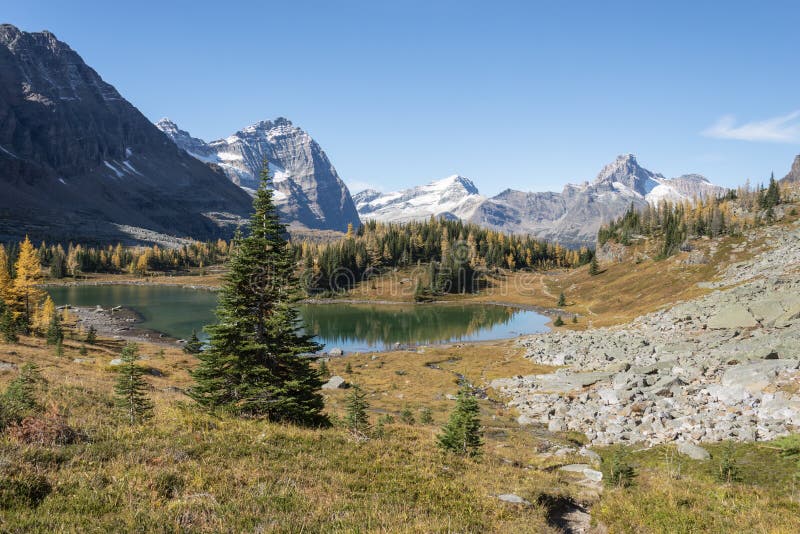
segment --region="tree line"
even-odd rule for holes
[[[367,221],[355,232],[351,226],[343,239],[329,243],[295,242],[292,247],[295,258],[304,268],[307,288],[312,292],[345,290],[385,268],[398,268],[426,264],[428,268],[427,280],[419,290],[436,294],[469,292],[476,286],[482,272],[495,269],[548,269],[558,267],[576,267],[590,262],[594,252],[585,247],[577,250],[527,236],[506,234],[461,221],[432,217],[427,220],[400,224]]]
[[[747,184],[718,197],[700,198],[674,203],[665,200],[656,205],[651,204],[638,210],[632,203],[626,213],[604,225],[598,230],[598,246],[602,246],[610,240],[627,246],[635,239],[642,237],[653,238],[660,240],[660,257],[664,258],[675,254],[688,239],[706,236],[737,235],[748,229],[771,223],[775,220],[774,208],[781,203],[780,187],[772,175],[767,187],[760,185],[753,189]]]
[[[78,277],[85,273],[126,273],[144,275],[153,272],[161,273],[185,270],[191,268],[200,268],[221,263],[227,259],[229,252],[229,243],[221,239],[215,242],[192,242],[176,248],[167,248],[156,245],[127,247],[120,244],[96,247],[70,243],[66,249],[60,244],[48,244],[43,242],[34,249],[40,265],[53,279],[59,279],[69,276]],[[21,243],[10,243],[5,246],[1,245],[5,252],[5,261],[0,264],[0,269],[5,269],[13,278],[16,261],[21,251]]]

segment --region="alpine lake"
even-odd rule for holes
[[[346,352],[368,352],[390,350],[394,348],[460,342],[472,342],[511,338],[521,335],[548,331],[546,324],[549,318],[536,312],[507,306],[490,304],[361,304],[332,302],[328,303],[298,303],[304,330],[316,336],[317,341],[325,345],[324,352],[338,347]],[[109,284],[48,287],[48,291],[57,305],[88,307],[100,306],[105,309],[121,306],[136,311],[141,319],[137,327],[156,331],[178,339],[187,339],[195,329],[202,337],[203,326],[215,323],[216,292],[206,290],[164,285],[135,285]]]

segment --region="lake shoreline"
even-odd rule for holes
[[[114,339],[135,342],[145,342],[173,346],[180,344],[180,340],[156,330],[136,326],[144,321],[141,314],[133,308],[122,306],[109,309],[98,306],[94,307],[86,306],[70,306],[66,309],[77,316],[77,323],[82,329],[87,330],[92,327],[97,331],[98,335]]]

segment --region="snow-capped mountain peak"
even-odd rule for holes
[[[225,138],[209,142],[193,137],[169,119],[162,119],[156,125],[181,148],[201,161],[217,166],[237,185],[250,192],[257,188],[260,180],[259,176],[264,160],[268,161],[275,188],[275,199],[286,221],[315,229],[331,229],[344,231],[349,223],[358,225],[360,221],[348,189],[319,145],[303,130],[287,119],[280,117],[271,121],[261,121],[246,127]]]
[[[623,194],[637,194],[641,196],[645,196],[658,186],[663,176],[652,172],[640,166],[634,154],[625,154],[619,156],[612,162],[603,167],[594,182],[596,186],[605,185],[609,186]]]
[[[670,179],[643,168],[632,154],[624,154],[602,168],[594,181],[565,186],[562,192],[535,192],[529,193],[507,189],[489,200],[480,194],[474,184],[466,178],[456,175],[421,186],[390,193],[382,193],[372,190],[363,191],[353,196],[362,219],[375,219],[388,222],[402,222],[436,216],[455,217],[506,232],[524,233],[574,246],[593,244],[600,224],[624,213],[632,203],[639,208],[665,200],[679,202],[699,197],[723,194],[725,189],[714,185],[700,175],[686,175]]]
[[[434,216],[440,216],[460,218],[468,218],[485,199],[471,180],[459,175],[453,175],[446,178],[428,183],[429,184],[408,189],[386,193],[381,193],[374,190],[365,190],[353,196],[360,216],[365,219],[401,222],[424,219]]]

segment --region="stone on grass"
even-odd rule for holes
[[[515,494],[502,494],[498,496],[498,499],[504,502],[515,504],[521,504],[526,506],[530,505],[530,502]]]
[[[677,449],[679,453],[688,457],[695,460],[706,460],[710,459],[710,453],[705,449],[697,445],[687,442],[683,442],[678,444]]]
[[[322,389],[343,389],[348,387],[347,383],[343,377],[339,376],[332,376],[326,383],[322,385]]]

